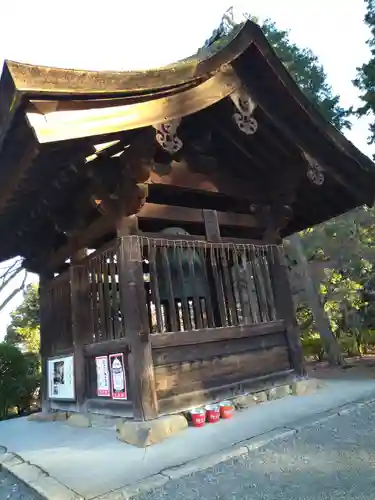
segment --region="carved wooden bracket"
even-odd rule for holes
[[[304,152],[303,154],[308,163],[307,176],[310,182],[318,186],[324,185],[323,184],[325,180],[324,171],[324,170],[318,163],[315,159],[311,157],[308,153]]]
[[[177,136],[177,130],[181,122],[181,119],[176,119],[161,124],[153,125],[156,131],[156,140],[161,147],[165,150],[172,155],[179,151],[183,147],[183,143],[181,139]]]
[[[256,108],[256,104],[248,94],[245,90],[241,89],[241,90],[233,92],[230,96],[238,111],[233,114],[233,118],[238,127],[241,131],[247,135],[254,135],[258,128],[258,123],[256,119],[252,116]]]

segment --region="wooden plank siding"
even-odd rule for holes
[[[268,323],[243,327],[229,327],[211,330],[190,332],[191,340],[184,333],[151,335],[156,390],[160,411],[175,411],[184,409],[184,401],[189,401],[188,407],[200,403],[202,396],[207,401],[212,401],[222,393],[227,396],[236,394],[227,389],[247,381],[251,382],[277,373],[288,375],[291,371],[288,345],[284,321],[275,321]]]

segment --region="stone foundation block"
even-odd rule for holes
[[[91,422],[89,416],[88,416],[84,414],[76,413],[71,415],[67,420],[67,424],[71,426],[76,427],[84,428],[91,427]]]
[[[274,387],[268,390],[268,398],[269,400],[273,400],[280,399],[287,396],[291,394],[291,390],[289,385],[284,385],[282,386]]]
[[[257,400],[255,399],[255,395],[251,394],[247,394],[249,395],[244,395],[236,397],[231,401],[234,403],[235,407],[237,410],[241,410],[246,409],[257,404]]]
[[[144,448],[162,441],[176,433],[187,428],[188,424],[186,418],[181,415],[171,415],[145,422],[140,422],[126,421],[119,427],[117,436],[119,440],[138,447]]]
[[[296,381],[291,384],[291,393],[294,395],[298,396],[310,394],[314,392],[323,387],[323,385],[319,380],[312,378],[311,379],[307,379],[299,380]]]
[[[263,403],[267,401],[268,400],[267,393],[264,391],[256,393],[253,396],[254,400],[257,404],[259,403]]]

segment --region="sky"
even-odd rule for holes
[[[356,77],[356,68],[369,60],[370,53],[366,45],[370,33],[363,22],[365,7],[364,0],[240,0],[192,0],[182,2],[175,0],[152,1],[110,0],[103,2],[96,0],[65,0],[59,3],[48,0],[18,0],[17,3],[6,2],[1,6],[0,63],[5,59],[37,64],[70,68],[100,70],[124,70],[143,69],[165,65],[195,53],[218,25],[224,11],[234,3],[238,8],[261,20],[272,19],[279,28],[290,30],[290,39],[299,46],[310,48],[318,57],[326,72],[335,93],[340,95],[342,105],[346,107],[359,104],[357,91],[351,82]],[[375,147],[367,145],[368,119],[353,120],[353,129],[345,134],[357,147],[370,156],[375,153]],[[18,296],[0,315],[0,340],[5,331],[10,312],[23,298]]]

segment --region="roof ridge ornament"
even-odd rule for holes
[[[177,119],[173,119],[164,123],[153,125],[156,131],[156,140],[161,147],[165,150],[172,155],[179,151],[183,147],[183,143],[181,139],[177,136],[177,130],[181,122],[181,118]]]
[[[303,156],[304,156],[308,163],[307,173],[306,175],[310,182],[318,186],[322,186],[325,180],[324,169],[312,156],[305,152],[303,152]]]
[[[231,98],[238,111],[233,114],[233,119],[237,125],[240,130],[247,135],[253,135],[257,132],[258,128],[258,123],[256,119],[252,116],[257,106],[249,94],[242,88],[242,89],[237,90],[230,95]]]

